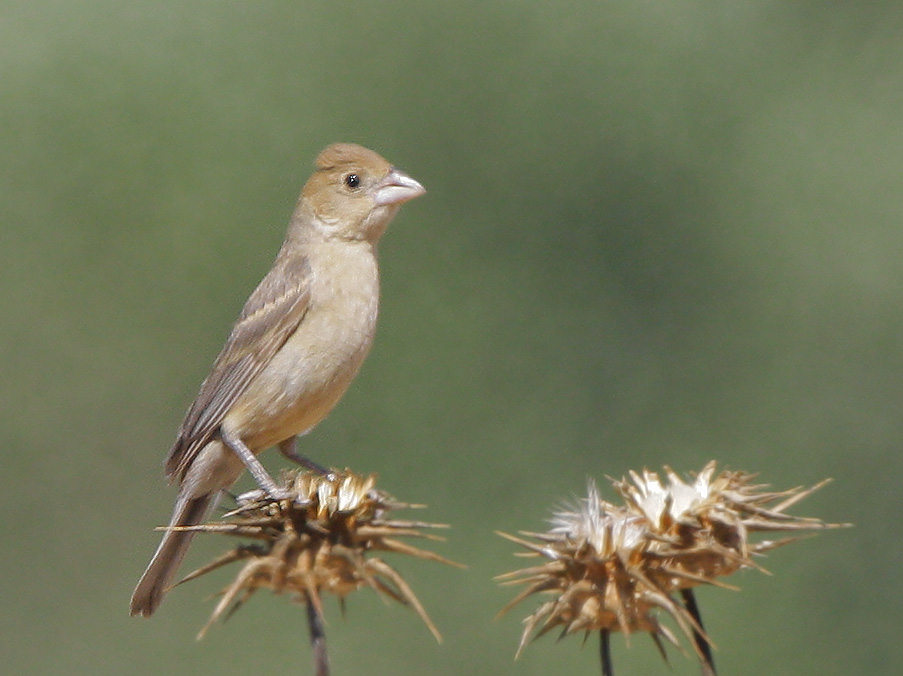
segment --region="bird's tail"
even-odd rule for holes
[[[171,580],[185,555],[195,533],[190,532],[166,530],[158,547],[135,589],[131,599],[130,614],[148,616],[153,614],[161,602]],[[196,525],[203,521],[214,496],[207,494],[198,497],[178,496],[169,525],[170,528]]]

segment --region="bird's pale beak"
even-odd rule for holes
[[[425,188],[418,182],[405,173],[397,169],[393,168],[378,185],[374,197],[376,205],[381,206],[398,205],[420,196],[426,192]]]

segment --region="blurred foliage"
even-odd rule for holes
[[[298,191],[319,148],[340,139],[371,145],[427,185],[429,195],[405,207],[382,244],[383,309],[376,345],[357,382],[332,416],[303,441],[305,451],[320,462],[380,473],[382,485],[403,500],[430,503],[424,518],[454,525],[442,553],[471,565],[465,572],[398,565],[447,639],[437,647],[415,617],[364,595],[351,600],[346,621],[333,606],[328,627],[335,673],[598,673],[596,649],[541,642],[512,663],[520,628],[515,619],[491,620],[510,596],[489,578],[513,567],[512,548],[491,530],[541,529],[556,501],[584,491],[585,479],[668,463],[680,471],[698,469],[708,460],[754,472],[778,488],[837,478],[800,512],[857,525],[775,553],[765,562],[776,576],[741,575],[742,593],[704,589],[699,598],[723,674],[893,674],[901,663],[902,539],[888,530],[900,514],[903,297],[903,8],[892,2],[839,3],[759,1],[381,2],[18,2],[0,4],[0,304],[0,438],[4,447],[0,647],[6,672],[43,674],[306,673],[309,657],[301,609],[263,595],[199,645],[192,638],[209,611],[199,588],[178,589],[150,622],[127,618],[127,599],[167,517],[174,492],[162,479],[161,464],[180,420],[245,298],[270,264]],[[614,637],[617,673],[667,673],[650,645],[636,636],[630,652]],[[199,541],[186,567],[208,558],[217,544]],[[674,654],[674,674],[696,674],[694,661]]]

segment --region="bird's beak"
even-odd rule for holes
[[[377,206],[398,205],[420,196],[426,192],[425,188],[418,182],[405,173],[397,169],[393,168],[376,187],[374,199]]]

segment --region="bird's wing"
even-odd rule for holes
[[[310,268],[306,258],[279,257],[273,269],[262,281],[247,301],[211,371],[187,413],[165,464],[166,476],[181,478],[192,461],[217,432],[221,423],[238,398],[245,392],[250,384],[299,326],[309,306],[309,286]]]

